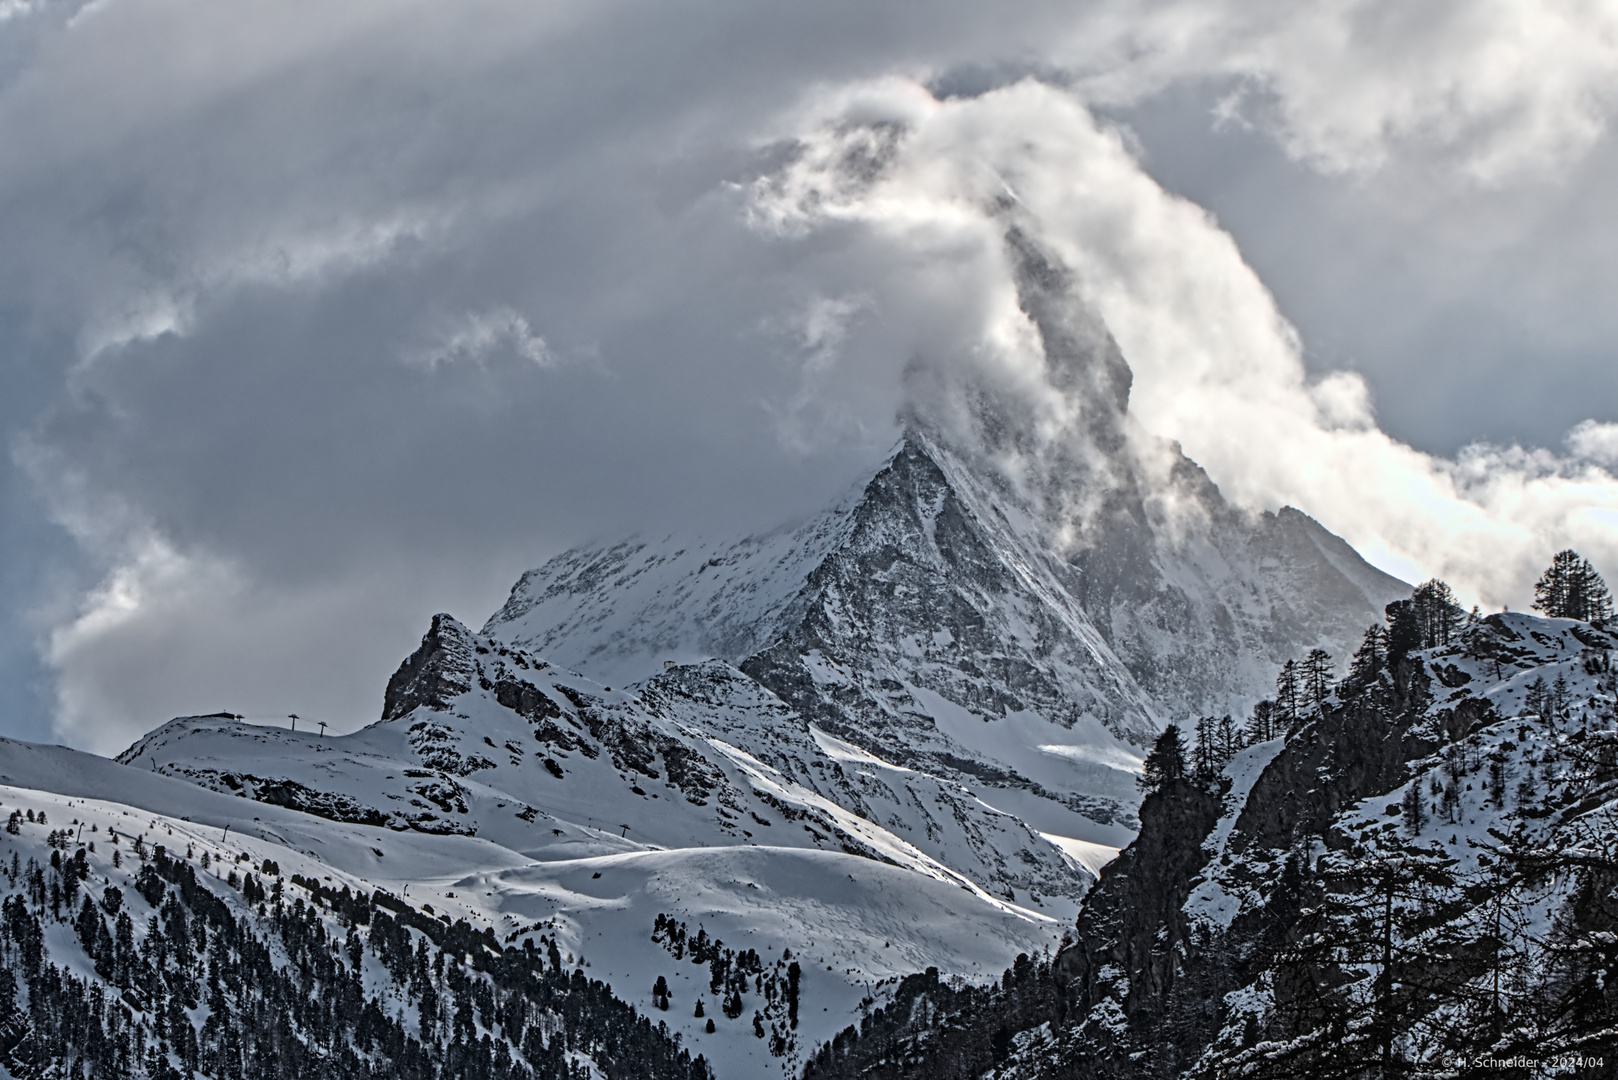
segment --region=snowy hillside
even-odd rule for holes
[[[182,859],[243,925],[268,940],[280,915],[244,902],[243,881],[254,871],[260,888],[281,890],[286,905],[311,903],[310,890],[292,884],[293,876],[381,904],[430,926],[464,923],[517,962],[530,939],[543,959],[554,942],[566,987],[575,968],[606,985],[590,1000],[620,999],[676,1034],[692,1055],[702,1054],[720,1077],[788,1073],[800,1054],[860,1014],[862,1000],[882,1000],[885,982],[923,962],[971,979],[991,975],[1020,952],[1034,952],[1052,941],[1050,921],[989,900],[952,880],[836,850],[745,846],[662,849],[571,831],[543,852],[521,853],[481,837],[324,820],[286,807],[255,802],[61,748],[3,741],[0,755],[0,806],[46,815],[0,838],[0,863],[15,849],[22,871],[8,880],[42,928],[46,959],[117,999],[122,991],[115,972],[100,976],[72,924],[81,902],[54,906],[65,886],[59,866],[85,852],[81,886],[99,902],[108,885],[119,888],[135,924],[131,950],[144,955],[151,906],[136,896],[136,879],[161,843],[171,859]],[[363,956],[357,976],[408,1038],[418,1035],[422,984],[388,976],[377,933],[330,900],[310,911],[335,943],[357,934]],[[744,1011],[730,1018],[712,992],[713,956],[700,967],[677,959],[652,936],[660,914],[705,932],[720,959],[756,952],[762,968],[738,993]],[[580,1063],[610,1048],[591,1049],[591,1018],[558,1004],[550,1021],[543,1009],[526,1014],[548,1040],[563,1031],[562,1051]],[[495,1021],[479,1008],[471,1040],[489,1034],[519,1061],[524,1028]],[[790,1026],[778,985],[767,999],[763,982],[785,979],[787,949],[800,966],[797,1027]],[[206,990],[203,1008],[186,1005],[201,1055],[225,1052],[220,1031],[207,1025]],[[141,1024],[154,1045],[157,1019],[137,989],[119,1031]],[[441,978],[442,1044],[459,1019]],[[670,989],[667,1011],[653,1002],[652,981],[661,973]],[[692,1016],[699,996],[706,1001],[706,1019]],[[563,1016],[577,1017],[578,1031],[564,1031]],[[751,1019],[757,1011],[767,1034],[758,1036]],[[32,887],[31,858],[43,885]],[[169,1048],[186,1044],[170,1032]],[[280,874],[263,873],[266,859]],[[287,959],[272,947],[272,963]]]
[[[672,1003],[663,1019],[711,1062],[720,1078],[787,1068],[884,992],[884,983],[920,965],[971,978],[994,974],[1015,956],[1054,946],[1094,875],[1050,839],[979,801],[959,784],[882,761],[817,729],[752,680],[720,662],[672,668],[637,688],[610,690],[440,616],[388,685],[383,720],[349,736],[333,736],[244,724],[229,716],[178,718],[138,741],[115,764],[68,752],[12,748],[53,761],[47,768],[0,768],[10,777],[38,775],[72,795],[129,791],[128,801],[155,811],[233,826],[232,836],[260,836],[317,855],[337,836],[356,851],[332,859],[366,889],[380,889],[494,929],[501,941],[540,929],[643,1014],[660,973]],[[785,1024],[779,998],[749,1003],[741,1020],[723,1015],[708,956],[695,968],[650,939],[659,914],[763,958],[762,979],[787,949],[802,968],[799,1027]],[[748,1018],[761,1014],[762,1036]]]
[[[841,850],[1011,900],[1067,918],[1091,878],[1059,849],[1018,820],[981,803],[960,785],[856,755],[814,728],[751,680],[717,663],[668,671],[640,690],[608,690],[440,616],[390,684],[383,720],[353,735],[328,737],[243,724],[226,717],[180,718],[149,734],[120,756],[120,761],[226,792],[351,822],[482,837],[539,859],[737,844]]]
[[[1471,622],[1422,650],[1388,658],[1370,638],[1347,676],[1284,737],[1240,748],[1211,771],[1169,775],[1144,803],[1140,839],[1107,867],[1080,914],[1075,937],[1051,962],[1008,971],[1000,990],[962,992],[908,980],[882,1022],[822,1048],[810,1076],[897,1077],[919,1069],[942,1078],[1390,1075],[1612,1075],[1618,1049],[1618,901],[1618,679],[1612,664],[1618,633],[1590,623],[1505,613]]]

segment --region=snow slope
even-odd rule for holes
[[[483,837],[540,859],[631,850],[739,844],[817,848],[855,853],[1068,917],[1091,877],[1016,818],[985,805],[956,783],[875,762],[850,763],[826,752],[804,720],[758,684],[717,662],[665,672],[642,688],[611,691],[440,617],[391,686],[385,719],[353,735],[325,737],[249,725],[227,717],[178,718],[135,743],[119,760],[219,790],[359,823]]]
[[[559,842],[532,856],[484,838],[325,820],[290,808],[256,802],[67,749],[3,740],[0,752],[0,805],[46,812],[49,826],[23,825],[19,837],[0,836],[0,859],[8,858],[7,845],[47,863],[46,831],[72,826],[80,841],[100,840],[91,860],[96,878],[127,887],[137,867],[130,838],[209,855],[219,871],[274,861],[283,872],[360,892],[384,891],[436,916],[490,928],[507,946],[542,933],[555,939],[565,955],[636,1008],[682,1033],[687,1047],[706,1056],[721,1079],[792,1071],[800,1054],[861,1015],[862,1001],[881,1002],[884,983],[922,963],[968,979],[992,977],[1018,954],[1050,945],[1056,923],[976,893],[956,880],[835,850],[743,846],[663,849],[623,843],[614,854],[587,854],[589,843]],[[706,970],[676,961],[650,937],[657,914],[668,914],[772,961],[788,948],[804,967],[801,1020],[787,1055],[776,1058],[753,1032],[750,1015],[768,1004],[749,993],[743,1017],[730,1021],[706,992]],[[669,1012],[654,1009],[651,982],[662,972],[674,988]],[[691,1013],[697,996],[706,996],[718,1029],[711,1036]],[[112,867],[108,827],[123,835],[123,868]]]

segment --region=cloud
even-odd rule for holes
[[[1142,168],[1118,133],[1098,124],[1075,96],[1030,80],[967,99],[938,101],[915,84],[889,78],[816,98],[820,110],[795,117],[798,152],[780,171],[753,185],[752,221],[792,244],[856,225],[910,251],[913,263],[971,265],[982,284],[958,300],[976,319],[929,356],[926,325],[913,327],[913,339],[931,364],[966,364],[1008,389],[1022,384],[1024,399],[1051,419],[1050,438],[1071,441],[1083,436],[1083,403],[1053,381],[1019,311],[1002,250],[1005,198],[1075,273],[1078,288],[1110,328],[1135,374],[1131,411],[1149,429],[1176,440],[1241,505],[1304,507],[1387,568],[1414,578],[1437,574],[1483,604],[1526,603],[1528,583],[1552,551],[1572,544],[1604,566],[1618,566],[1618,482],[1609,470],[1614,425],[1585,423],[1568,436],[1572,455],[1475,445],[1451,461],[1406,447],[1378,429],[1364,382],[1349,372],[1308,379],[1298,337],[1230,238],[1202,209],[1164,191]]]
[[[471,361],[481,363],[492,354],[505,350],[542,368],[550,366],[556,361],[552,351],[542,337],[535,333],[525,317],[509,308],[496,308],[483,311],[468,312],[435,335],[435,343],[406,355],[407,361],[430,370],[441,364]]]
[[[1610,469],[1618,468],[1618,423],[1585,420],[1575,427],[1568,434],[1567,443],[1569,451],[1575,459]]]
[[[1490,603],[1521,597],[1545,553],[1567,541],[1611,568],[1610,434],[1600,422],[1573,431],[1565,454],[1479,448],[1453,461],[1416,452],[1379,431],[1368,384],[1349,372],[1304,372],[1302,343],[1226,230],[1152,179],[1128,133],[1095,118],[1179,88],[1266,136],[1306,168],[1353,181],[1416,161],[1441,201],[1456,187],[1533,185],[1600,149],[1613,104],[1612,4],[1436,3],[1186,0],[897,5],[841,0],[790,8],[727,0],[435,4],[108,0],[93,4],[9,4],[0,39],[0,343],[2,355],[57,391],[5,434],[78,564],[66,588],[5,598],[44,613],[43,653],[64,738],[106,749],[174,712],[201,708],[370,720],[379,686],[437,609],[479,619],[521,570],[572,542],[644,528],[749,529],[818,507],[881,454],[920,366],[972,365],[1039,412],[1053,439],[1079,422],[1083,404],[1046,381],[1007,274],[997,200],[1014,199],[1124,345],[1141,422],[1181,441],[1234,498],[1257,505],[1296,502],[1406,574],[1442,573]]]
[[[1230,80],[1217,109],[1224,122],[1249,124],[1272,132],[1296,159],[1329,172],[1365,173],[1383,166],[1396,154],[1435,155],[1472,181],[1492,186],[1530,176],[1545,178],[1587,152],[1607,129],[1618,94],[1618,6],[1607,0],[1445,0],[1413,5],[1394,0],[1342,0],[1330,3],[1289,3],[1281,0],[1168,0],[1139,6],[1107,5],[1057,50],[1079,74],[1078,85],[1091,101],[1128,101],[1195,77]]]

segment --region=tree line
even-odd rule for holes
[[[113,883],[95,891],[86,846],[69,855],[53,844],[49,865],[14,858],[1,872],[8,890],[0,904],[0,1064],[22,1080],[50,1077],[174,1080],[192,1075],[257,1080],[318,1076],[347,1080],[585,1080],[588,1059],[612,1076],[662,1080],[712,1080],[706,1061],[679,1047],[679,1039],[611,994],[609,986],[565,967],[553,938],[502,949],[489,930],[435,917],[381,891],[368,896],[295,877],[290,887],[270,862],[210,884],[190,859],[141,844],[132,895]],[[49,946],[61,925],[85,957],[81,963]],[[367,966],[385,971],[381,992],[367,992]]]
[[[1464,610],[1449,584],[1435,578],[1415,587],[1410,598],[1386,605],[1384,624],[1368,627],[1341,683],[1335,681],[1333,657],[1325,649],[1313,648],[1300,660],[1286,660],[1277,674],[1274,697],[1259,701],[1245,721],[1234,721],[1231,715],[1198,717],[1188,743],[1186,731],[1174,723],[1165,728],[1144,761],[1139,786],[1146,792],[1157,790],[1168,780],[1187,777],[1211,784],[1231,758],[1245,747],[1290,735],[1336,695],[1368,686],[1413,652],[1449,645],[1479,616],[1478,609]],[[1612,604],[1607,585],[1588,560],[1569,549],[1559,552],[1535,585],[1536,609],[1551,617],[1600,622],[1611,618]],[[1530,711],[1555,713],[1536,704],[1556,701],[1553,691],[1542,684],[1531,689],[1536,705]]]

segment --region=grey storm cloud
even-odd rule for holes
[[[323,715],[341,730],[374,719],[385,678],[436,609],[479,620],[522,569],[574,542],[636,530],[755,528],[817,507],[876,460],[893,438],[909,364],[985,364],[1011,383],[1032,378],[986,205],[1008,190],[1069,263],[1134,364],[1142,421],[1177,439],[1243,502],[1302,505],[1399,572],[1442,572],[1485,602],[1521,601],[1525,570],[1549,543],[1575,540],[1616,561],[1610,428],[1579,392],[1557,396],[1552,426],[1500,431],[1555,446],[1574,420],[1595,420],[1555,453],[1483,446],[1434,457],[1382,433],[1372,408],[1376,363],[1320,364],[1285,320],[1293,300],[1331,334],[1380,302],[1422,342],[1442,337],[1400,298],[1362,290],[1416,219],[1424,247],[1411,279],[1464,296],[1545,291],[1523,317],[1567,327],[1573,355],[1609,325],[1610,297],[1589,286],[1570,301],[1545,257],[1513,277],[1513,257],[1549,234],[1584,267],[1612,257],[1575,227],[1566,192],[1590,204],[1609,172],[1618,5],[1435,4],[1419,19],[1391,0],[1325,5],[1217,2],[947,4],[692,2],[240,3],[0,3],[0,328],[16,402],[0,412],[13,450],[6,504],[37,520],[7,526],[8,559],[39,572],[2,579],[18,628],[0,646],[37,656],[36,699],[56,737],[106,751],[177,712]],[[874,140],[881,166],[855,184],[836,164],[857,140]],[[1252,145],[1245,170],[1199,171],[1225,139]],[[1497,557],[1454,557],[1461,543],[1498,545]],[[1348,350],[1395,345],[1375,333],[1346,339]],[[1462,274],[1445,263],[1459,252],[1483,268]]]

